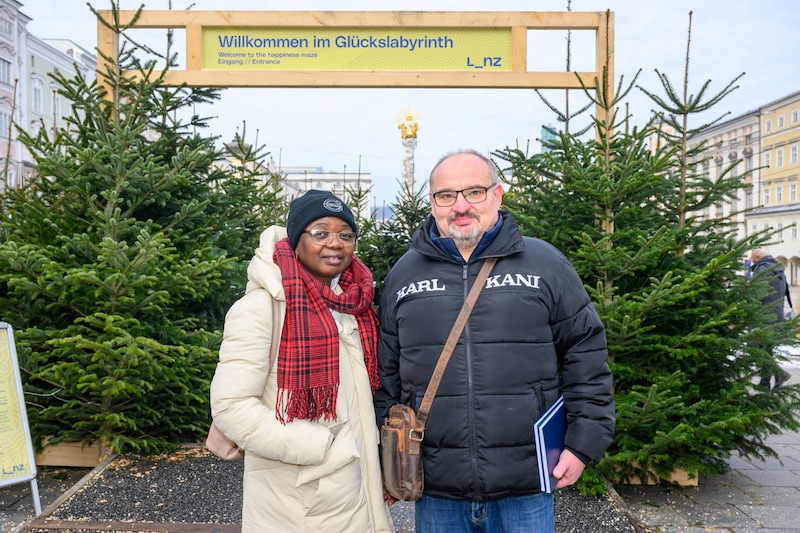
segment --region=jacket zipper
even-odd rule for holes
[[[479,485],[480,478],[478,474],[475,426],[475,418],[474,409],[475,405],[474,398],[472,354],[469,327],[469,321],[467,321],[463,335],[466,359],[468,382],[468,399],[470,455],[470,460],[474,489],[475,493],[481,493],[481,488]],[[462,300],[466,301],[467,296],[470,289],[468,271],[469,264],[462,266],[462,284],[463,282]]]

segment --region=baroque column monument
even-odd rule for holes
[[[397,120],[401,135],[402,143],[405,149],[403,160],[403,178],[406,185],[413,191],[415,183],[414,174],[414,153],[417,143],[417,135],[418,125],[416,112],[410,108],[405,108]]]

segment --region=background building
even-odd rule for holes
[[[702,153],[689,163],[695,165],[694,172],[699,175],[704,175],[713,182],[725,177],[735,178],[741,176],[745,185],[731,202],[707,208],[700,216],[705,219],[728,217],[737,224],[739,238],[745,237],[748,233],[747,223],[743,211],[758,206],[756,202],[759,197],[760,169],[758,165],[759,149],[759,111],[755,110],[711,127],[691,139],[691,147],[704,146]]]
[[[351,198],[347,191],[354,191],[358,190],[369,191],[372,185],[371,173],[359,172],[354,173],[325,171],[322,167],[306,166],[290,166],[286,167],[276,164],[271,157],[269,161],[256,163],[250,161],[247,165],[250,171],[257,176],[262,176],[265,183],[274,179],[281,196],[289,201],[303,194],[310,189],[330,191],[341,198],[352,207]],[[251,144],[244,143],[239,139],[237,134],[231,142],[226,144],[226,149],[222,159],[215,161],[215,167],[229,171],[241,166],[244,155],[241,151],[250,152],[252,148]],[[370,214],[370,205],[363,205],[361,211],[360,216],[368,218]],[[247,159],[253,159],[254,155],[250,153]]]
[[[766,229],[777,231],[768,245],[771,255],[785,267],[793,302],[800,302],[800,238],[797,233],[800,220],[800,199],[798,195],[798,180],[800,170],[800,92],[795,92],[732,119],[717,124],[690,140],[693,146],[705,145],[704,153],[689,163],[704,166],[695,170],[716,181],[723,175],[743,177],[744,187],[733,201],[707,210],[700,216],[707,217],[731,216],[738,226],[740,238]]]
[[[350,198],[346,191],[360,189],[366,191],[370,189],[372,182],[370,173],[361,172],[351,173],[345,171],[341,172],[326,171],[321,167],[314,167],[295,166],[291,167],[275,167],[275,171],[283,177],[285,196],[289,198],[297,197],[310,189],[327,190],[346,201]],[[367,212],[361,213],[364,217],[369,215],[367,205]]]
[[[0,0],[0,162],[3,173],[2,188],[20,186],[24,184],[33,170],[32,157],[17,138],[16,127],[35,134],[40,128],[66,127],[65,117],[71,113],[71,103],[56,92],[56,85],[50,74],[62,73],[68,76],[77,70],[89,81],[96,79],[96,57],[67,39],[44,40],[30,34],[26,28],[31,19],[19,10],[23,5],[15,0]]]
[[[800,144],[800,91],[760,107],[760,148],[761,182],[758,207],[747,215],[747,223],[750,230],[755,231],[770,228],[778,231],[769,247],[772,255],[786,267],[786,272],[790,285],[800,293],[800,280],[797,275],[800,264],[800,240],[798,236],[798,221],[800,221],[800,199],[798,199],[798,177],[800,173],[800,161],[798,152]],[[793,301],[800,300],[793,290]]]

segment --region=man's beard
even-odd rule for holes
[[[459,250],[470,250],[476,247],[482,236],[483,232],[480,226],[464,231],[450,221],[448,221],[449,236],[454,240],[456,245]],[[479,218],[472,216],[477,220]]]

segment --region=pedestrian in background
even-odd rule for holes
[[[245,451],[242,533],[282,532],[291,533],[392,532],[393,528],[383,492],[378,453],[378,431],[374,424],[373,393],[378,387],[377,362],[377,316],[372,306],[374,293],[372,272],[353,254],[357,236],[355,219],[350,209],[330,192],[311,190],[291,202],[286,228],[272,226],[262,233],[259,246],[249,264],[246,294],[227,312],[219,362],[211,386],[211,409],[216,426]],[[270,352],[279,341],[276,359],[271,361]],[[273,331],[281,331],[280,338],[274,338]],[[283,325],[276,330],[273,320]]]
[[[766,248],[759,248],[751,251],[751,270],[753,277],[763,275],[768,277],[770,286],[768,294],[762,299],[762,303],[770,312],[770,319],[772,323],[780,323],[786,321],[784,310],[784,300],[789,294],[784,267],[774,259]],[[792,375],[781,369],[774,357],[776,346],[770,343],[765,348],[771,358],[760,368],[760,379],[759,386],[766,389],[771,389],[773,376],[775,379],[774,389],[782,386]]]
[[[568,417],[565,445],[554,473],[558,489],[576,483],[588,462],[599,460],[612,441],[615,418],[604,328],[577,273],[562,253],[542,240],[522,236],[511,214],[501,209],[503,190],[494,162],[474,150],[449,153],[434,166],[429,179],[430,214],[413,236],[408,250],[385,278],[380,301],[381,332],[379,367],[382,389],[376,393],[376,416],[382,422],[392,404],[401,403],[418,409],[445,341],[471,285],[486,257],[499,258],[477,301],[460,340],[445,371],[427,421],[423,440],[424,494],[415,505],[416,533],[486,532],[493,533],[554,531],[553,495],[540,492],[536,453],[532,425],[563,393]]]

